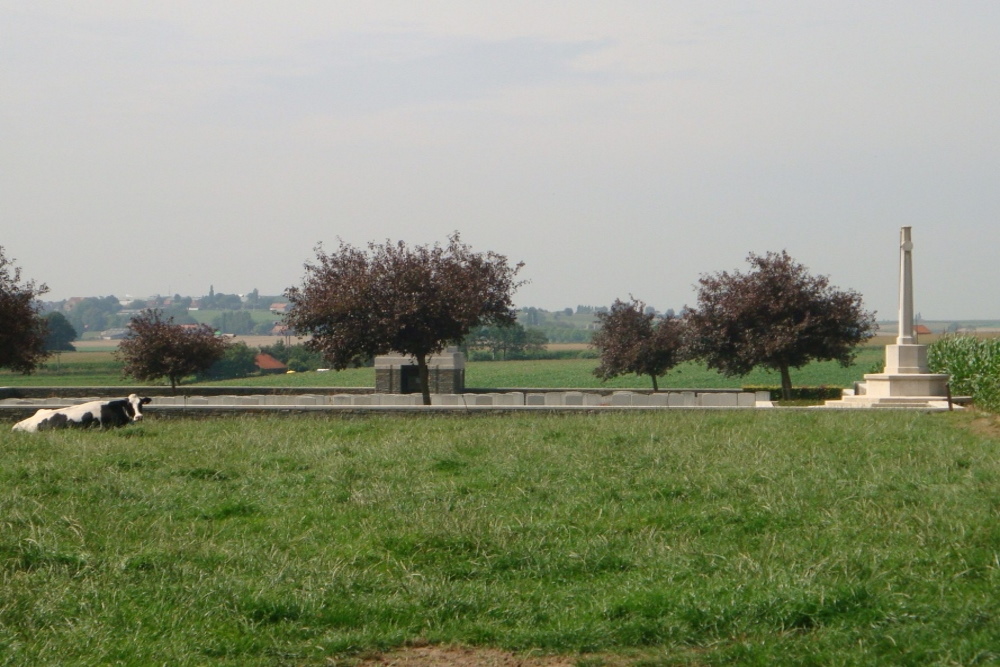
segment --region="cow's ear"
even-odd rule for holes
[[[149,397],[143,397],[139,403],[143,405],[151,403],[152,399]]]

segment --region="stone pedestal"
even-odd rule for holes
[[[417,363],[413,358],[402,355],[383,355],[375,358],[375,393],[404,394],[421,392]],[[431,394],[459,394],[465,391],[465,357],[456,347],[449,347],[441,353],[429,357],[427,361],[429,389]]]
[[[885,353],[886,361],[883,373],[894,375],[903,374],[915,374],[926,373],[928,368],[927,361],[927,346],[916,344],[895,344],[886,346]]]

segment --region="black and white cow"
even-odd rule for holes
[[[142,406],[151,402],[152,398],[146,397],[141,398],[132,393],[128,398],[109,401],[93,401],[65,408],[38,410],[35,415],[14,425],[12,431],[38,432],[36,431],[61,428],[98,426],[104,428],[122,426],[131,422],[140,421],[143,417],[141,410]]]

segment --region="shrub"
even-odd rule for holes
[[[807,385],[802,387],[793,387],[788,400],[808,400],[812,401],[835,400],[840,400],[842,397],[843,389],[839,387],[821,386],[808,387]],[[764,391],[769,391],[771,400],[782,400],[782,389],[780,386],[760,385],[748,385],[741,387],[743,391],[751,392]]]
[[[971,396],[976,406],[990,412],[1000,412],[1000,338],[985,339],[963,335],[947,335],[928,346],[928,368],[935,373],[946,373],[951,375],[950,386],[953,394]]]

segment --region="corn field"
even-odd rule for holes
[[[995,413],[1000,412],[1000,338],[979,338],[971,336],[946,336],[928,346],[928,364],[931,372],[951,374],[951,388],[954,395],[971,395],[977,407]]]

